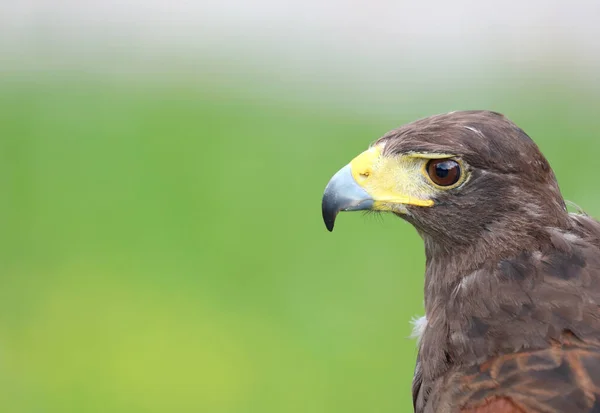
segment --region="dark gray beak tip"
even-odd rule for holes
[[[336,218],[338,213],[337,208],[331,206],[326,203],[324,198],[322,206],[322,213],[324,222],[326,227],[329,232],[333,231]]]

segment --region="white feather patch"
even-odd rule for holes
[[[410,337],[416,339],[418,343],[419,342],[427,326],[427,320],[426,316],[423,316],[419,318],[416,317],[411,320],[411,324],[413,325],[413,329]]]

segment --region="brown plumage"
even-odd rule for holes
[[[469,178],[456,188],[423,190],[434,206],[394,205],[380,206],[383,201],[349,207],[338,189],[327,189],[323,202],[324,216],[331,229],[338,210],[369,209],[390,210],[414,225],[424,241],[426,254],[425,305],[427,324],[421,337],[413,384],[414,410],[418,413],[509,413],[600,412],[600,223],[585,215],[568,213],[553,172],[534,142],[517,126],[500,114],[484,111],[468,111],[439,115],[417,121],[390,132],[374,143],[382,149],[381,157],[392,158],[410,154],[450,154],[468,170]]]

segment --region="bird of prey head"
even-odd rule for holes
[[[425,304],[427,323],[423,329],[413,386],[415,412],[600,412],[600,223],[586,216],[568,213],[553,172],[536,145],[520,128],[500,114],[486,111],[466,111],[438,115],[416,121],[389,132],[336,173],[326,187],[322,202],[323,220],[331,232],[339,211],[367,210],[390,212],[410,222],[424,239],[427,261],[425,284]]]

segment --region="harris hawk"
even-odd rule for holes
[[[418,353],[412,388],[414,409],[418,413],[567,413],[600,412],[600,223],[583,213],[569,213],[550,165],[530,137],[502,114],[486,111],[463,111],[438,115],[418,120],[387,133],[333,176],[326,188],[322,202],[323,218],[328,229],[332,231],[338,211],[366,210],[391,212],[412,224],[424,241],[426,260],[424,295],[426,317],[421,324]]]

